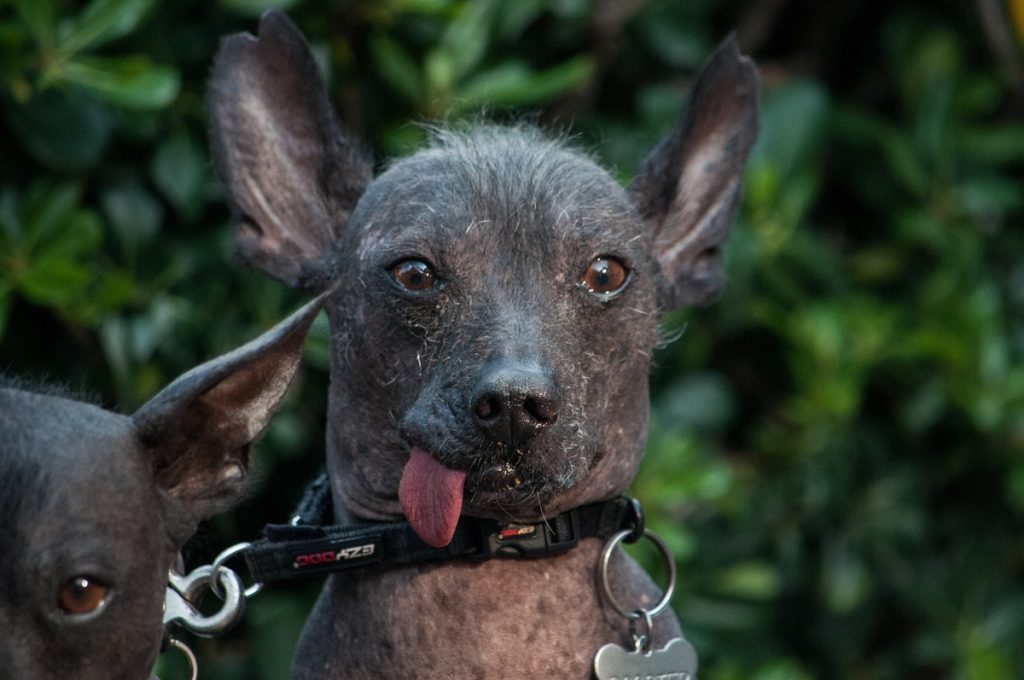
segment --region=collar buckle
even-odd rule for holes
[[[579,518],[575,508],[543,522],[529,523],[514,523],[500,524],[492,520],[480,523],[480,539],[481,550],[472,557],[480,560],[494,558],[527,559],[545,557],[564,553],[577,546],[580,540]]]

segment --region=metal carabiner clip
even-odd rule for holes
[[[212,565],[204,565],[185,575],[170,571],[168,577],[168,586],[166,590],[163,620],[164,625],[178,625],[199,636],[211,637],[223,634],[239,621],[244,612],[245,605],[244,588],[240,577],[231,569],[222,566],[216,567],[216,576],[223,602],[219,610],[208,616],[199,611],[196,605],[200,596],[207,590],[213,590],[210,585],[215,569]]]

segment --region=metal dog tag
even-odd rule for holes
[[[687,641],[681,638],[674,638],[662,649],[643,653],[639,640],[635,651],[630,651],[616,644],[610,643],[600,647],[594,659],[594,669],[598,680],[695,680],[698,666],[697,654],[693,646]]]

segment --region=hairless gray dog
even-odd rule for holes
[[[239,499],[250,471],[249,445],[261,434],[297,369],[305,336],[321,304],[312,302],[253,342],[185,373],[129,417],[66,397],[28,389],[12,381],[0,382],[0,600],[0,677],[30,680],[128,680],[149,678],[164,635],[162,610],[170,566],[200,520],[227,508]]]
[[[643,452],[648,422],[648,370],[662,312],[713,298],[723,284],[722,257],[747,155],[757,135],[757,72],[731,39],[722,44],[697,78],[686,113],[646,159],[627,191],[586,155],[527,126],[477,126],[434,133],[430,147],[394,163],[378,176],[360,146],[341,133],[304,38],[282,13],[271,11],[260,22],[259,36],[235,35],[223,40],[212,77],[210,95],[214,155],[239,221],[236,244],[241,259],[296,287],[316,292],[337,281],[325,304],[332,328],[332,367],[327,460],[337,522],[407,519],[424,544],[445,547],[461,517],[531,522],[624,492]],[[374,568],[330,577],[300,640],[292,670],[295,678],[506,677],[589,677],[595,653],[604,642],[628,642],[626,622],[600,598],[594,575],[602,542],[585,538],[575,549],[549,559],[470,561]],[[612,561],[609,578],[615,597],[632,608],[650,608],[658,590],[633,561],[620,555]],[[657,645],[680,633],[672,616],[660,616],[653,626]]]

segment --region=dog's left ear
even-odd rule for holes
[[[291,286],[318,293],[329,284],[329,273],[324,264],[346,221],[372,177],[372,164],[359,145],[341,133],[315,61],[301,33],[282,11],[271,9],[261,18],[258,37],[240,33],[222,39],[207,92],[211,118],[211,146],[217,170],[225,184],[238,222],[235,242],[237,257]]]
[[[662,272],[660,303],[666,311],[684,305],[708,302],[718,294],[724,282],[721,248],[726,240],[738,197],[747,156],[757,137],[758,127],[757,102],[759,83],[755,65],[741,54],[731,35],[721,44],[697,77],[687,108],[674,128],[655,148],[643,162],[629,189],[640,212],[653,229],[655,254]]]
[[[138,438],[151,462],[157,484],[169,496],[177,500],[188,516],[182,519],[193,522],[210,516],[236,502],[242,493],[250,470],[249,446],[261,435],[282,399],[298,367],[307,333],[322,304],[322,298],[318,298],[248,344],[186,372],[141,407],[132,417]]]

